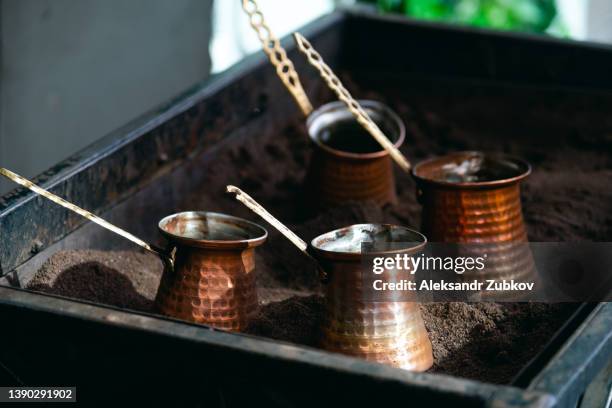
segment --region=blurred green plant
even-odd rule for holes
[[[439,20],[482,27],[488,27],[507,30],[530,32],[545,32],[551,25],[557,14],[557,10],[555,0],[370,0],[365,2],[376,4],[379,9],[384,12],[390,12],[401,13],[415,18],[429,20]]]

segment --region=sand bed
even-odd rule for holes
[[[360,95],[386,101],[407,123],[408,135],[402,150],[414,161],[453,150],[478,149],[502,151],[522,157],[534,166],[534,170],[523,186],[523,205],[530,241],[605,241],[612,237],[612,154],[611,124],[592,121],[585,112],[601,109],[579,98],[565,100],[553,92],[535,93],[532,99],[525,99],[525,95],[485,88],[473,92],[471,104],[463,103],[460,93],[428,98],[425,84],[422,95],[416,90],[411,94],[389,91],[384,96],[363,90]],[[205,185],[193,187],[194,194],[178,203],[175,210],[198,210],[221,211],[264,223],[222,191],[229,182],[243,188],[307,240],[334,228],[361,222],[389,222],[419,229],[420,207],[415,198],[415,186],[411,177],[396,171],[399,200],[396,205],[379,208],[372,203],[350,204],[315,214],[303,205],[302,186],[311,153],[301,120],[282,129],[263,133],[254,138],[239,137],[224,144],[202,170],[206,175]],[[422,304],[423,315],[434,347],[434,371],[505,384],[538,352],[574,309],[576,305],[514,304],[452,304]],[[262,308],[248,329],[249,333],[313,347],[317,345],[319,324],[323,308],[319,284],[313,265],[279,234],[269,228],[270,235],[267,243],[257,250],[257,273]],[[139,310],[150,310],[162,267],[153,256],[137,252],[68,251],[54,254],[29,284],[33,289]],[[504,120],[494,121],[499,112],[504,112]],[[410,100],[419,98],[419,104],[412,104]]]

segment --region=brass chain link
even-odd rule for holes
[[[295,32],[294,36],[301,52],[305,54],[310,64],[314,66],[328,85],[337,95],[340,100],[343,101],[359,122],[378,142],[390,155],[404,171],[409,172],[411,165],[407,159],[384,134],[381,130],[356,100],[351,95],[331,69],[324,61],[320,54],[314,48],[301,34]]]
[[[279,39],[274,35],[265,21],[264,17],[255,0],[242,0],[242,7],[249,18],[250,25],[256,32],[264,51],[276,69],[277,74],[288,89],[298,104],[304,115],[307,116],[314,110],[303,88],[298,75],[291,60],[287,56],[286,52],[280,43]]]

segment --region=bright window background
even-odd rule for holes
[[[212,72],[216,73],[224,70],[236,63],[245,56],[261,49],[259,41],[251,28],[238,0],[217,0],[214,5],[213,18],[213,37],[210,48],[212,60]],[[557,18],[561,24],[562,30],[550,29],[550,34],[574,39],[612,43],[612,0],[557,0]],[[337,6],[349,6],[354,4],[356,0],[293,0],[289,1],[269,0],[258,0],[259,6],[272,30],[279,38],[291,33],[300,27],[321,16],[332,11]]]
[[[222,71],[237,62],[245,56],[261,49],[261,45],[244,12],[239,0],[218,0],[214,2],[213,19],[213,28],[214,32],[210,50],[213,63],[212,68],[213,73]],[[298,28],[323,15],[333,11],[337,1],[331,0],[293,0],[289,1],[269,0],[258,0],[259,7],[272,31],[279,38],[291,33]]]

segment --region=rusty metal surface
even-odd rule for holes
[[[358,224],[323,234],[312,241],[313,253],[328,276],[325,286],[326,315],[324,320],[322,345],[325,349],[412,371],[425,371],[433,365],[432,347],[417,302],[368,301],[363,283],[363,255],[361,251],[362,238],[370,239],[376,245],[379,238],[390,244],[400,244],[404,247],[384,252],[386,256],[403,253],[408,254],[416,254],[423,250],[427,238],[417,232],[398,226],[370,224]]]
[[[338,123],[353,120],[351,114],[342,102],[331,102],[320,107],[311,114],[307,121],[308,132],[315,149],[308,170],[307,182],[308,197],[314,207],[328,207],[352,201],[373,201],[382,206],[396,201],[395,180],[391,158],[384,149],[373,152],[351,152],[332,147],[322,139],[322,132],[333,131],[333,127]],[[405,127],[400,118],[391,110],[383,104],[373,101],[360,101],[361,106],[380,124],[384,124],[390,138],[396,147],[402,146],[405,136]],[[370,136],[366,134],[359,134],[355,137]]]
[[[255,282],[255,265],[254,248],[264,243],[267,236],[266,230],[256,224],[236,217],[210,212],[185,212],[165,217],[159,224],[159,229],[169,242],[169,246],[175,255],[174,270],[165,269],[156,298],[156,307],[161,314],[230,331],[240,331],[245,327],[249,319],[258,309],[257,289]]]

